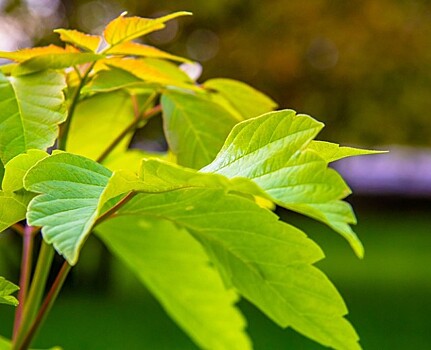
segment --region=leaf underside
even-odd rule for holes
[[[34,167],[30,169],[24,180],[25,188],[30,191],[43,194],[37,196],[30,202],[27,217],[28,223],[33,226],[41,226],[44,240],[48,243],[53,245],[58,252],[73,266],[77,263],[80,250],[98,215],[99,201],[111,175],[110,171],[99,164],[83,157],[66,153],[58,153],[41,161]]]

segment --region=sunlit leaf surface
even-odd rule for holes
[[[319,220],[327,224],[347,239],[358,256],[363,257],[363,246],[349,225],[357,222],[349,204],[340,200],[350,194],[350,190],[341,177],[336,171],[327,167],[327,162],[315,152],[306,148],[322,128],[323,124],[306,115],[297,115],[293,110],[285,110],[266,114],[260,117],[245,121],[235,126],[215,160],[202,170],[208,172],[215,172],[231,178],[238,176],[250,178],[269,194],[277,204]]]
[[[245,321],[234,305],[238,298],[233,290],[226,290],[218,273],[210,265],[207,257],[201,246],[184,230],[165,220],[148,220],[139,216],[131,217],[121,217],[108,221],[98,228],[99,236],[114,254],[128,266],[147,287],[161,303],[167,312],[190,336],[198,344],[203,348],[212,349],[221,349],[244,350],[251,349],[250,341],[244,332]]]

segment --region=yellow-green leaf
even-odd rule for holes
[[[17,76],[22,75],[30,74],[32,73],[49,69],[62,69],[82,64],[96,61],[104,58],[104,56],[92,53],[69,52],[67,53],[52,54],[44,55],[40,55],[29,59],[21,63],[13,70],[12,74]]]
[[[8,281],[4,278],[0,276],[0,304],[6,304],[14,306],[18,306],[18,300],[14,297],[10,294],[12,294],[18,290],[19,290],[19,287],[12,283]]]
[[[323,127],[323,124],[306,115],[297,115],[292,109],[264,114],[259,117],[247,120],[238,124],[233,128],[224,145],[214,161],[201,171],[208,172],[215,172],[230,177],[242,176],[251,179],[261,187],[279,205],[306,215],[323,222],[345,237],[359,257],[363,257],[363,247],[360,241],[349,225],[357,222],[349,204],[340,200],[350,194],[350,190],[340,175],[334,170],[327,167],[327,162],[314,151],[307,148],[311,141]]]
[[[192,168],[198,169],[211,162],[217,154],[229,132],[236,122],[235,118],[223,108],[217,104],[209,100],[197,95],[181,93],[176,91],[170,91],[164,93],[161,100],[163,109],[163,113],[165,134],[171,151],[176,155],[179,164]]]
[[[62,54],[68,52],[64,48],[54,45],[50,45],[48,46],[22,49],[17,51],[11,52],[0,51],[0,58],[9,59],[18,62],[22,62],[37,56],[51,54]]]
[[[104,33],[105,41],[112,46],[117,45],[123,42],[130,41],[139,37],[161,29],[165,28],[165,23],[180,16],[192,15],[190,12],[181,11],[158,18],[152,19],[153,18],[131,17],[126,17],[124,13],[112,21],[106,26]]]
[[[120,44],[113,47],[106,51],[107,54],[115,55],[134,56],[139,56],[153,58],[158,58],[171,60],[181,62],[190,62],[190,60],[169,53],[152,46],[146,45],[141,44],[133,42],[125,42]]]
[[[239,298],[233,290],[226,290],[218,273],[210,264],[208,257],[200,244],[184,230],[166,220],[148,219],[137,216],[133,217],[120,217],[116,219],[107,221],[97,228],[98,235],[108,247],[112,253],[126,264],[148,288],[160,302],[168,313],[198,345],[205,349],[220,350],[244,350],[251,349],[251,344],[244,330],[245,326],[245,320],[234,304]]]
[[[307,148],[315,151],[324,159],[329,163],[348,157],[364,155],[378,154],[382,153],[386,153],[386,151],[369,150],[349,147],[344,147],[337,144],[323,141],[312,141]]]
[[[53,30],[60,35],[60,39],[64,42],[74,45],[78,47],[92,52],[96,52],[102,40],[103,39],[99,36],[86,34],[76,30],[60,29]]]
[[[239,293],[252,302],[282,327],[290,327],[326,346],[341,350],[360,350],[357,335],[350,323],[343,317],[347,312],[346,306],[336,289],[324,274],[312,265],[323,257],[321,250],[299,230],[278,220],[277,216],[269,211],[259,207],[251,201],[236,195],[228,194],[221,189],[191,188],[156,194],[138,194],[117,212],[116,217],[122,217],[126,220],[131,217],[154,218],[167,220],[186,230],[203,245],[213,264],[218,269],[227,285],[233,285]]]
[[[172,86],[184,88],[190,90],[202,91],[199,87],[190,82],[189,78],[185,74],[181,72],[179,68],[171,65],[169,67],[169,72],[165,69],[161,69],[156,65],[152,64],[143,59],[119,58],[109,58],[104,61],[106,65],[127,71],[142,80],[143,82],[159,84],[163,86]]]
[[[228,103],[242,115],[243,119],[248,119],[272,111],[277,107],[277,103],[261,92],[242,82],[230,79],[219,78],[209,80],[204,83],[204,87],[212,90],[219,94],[221,98],[225,99]]]
[[[97,94],[84,100],[77,106],[74,117],[71,123],[66,149],[67,151],[93,159],[97,159],[116,137],[120,135],[123,131],[134,118],[134,112],[130,95],[120,91],[102,94]],[[131,137],[131,132],[115,148],[122,149],[126,147]]]

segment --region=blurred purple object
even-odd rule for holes
[[[334,163],[333,167],[339,171],[349,185],[356,194],[373,195],[393,195],[402,196],[431,197],[431,149],[411,148],[405,147],[394,146],[386,148],[390,153],[356,157],[344,159]]]

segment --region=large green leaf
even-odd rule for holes
[[[200,245],[184,230],[178,228],[167,220],[146,220],[139,216],[125,217],[123,216],[106,222],[98,227],[99,236],[114,254],[128,266],[159,300],[167,312],[191,337],[198,344],[205,349],[247,350],[251,348],[250,341],[244,332],[245,322],[241,314],[233,305],[237,298],[234,292],[226,290],[219,275],[209,264],[208,258]]]
[[[62,69],[86,63],[93,62],[103,58],[104,56],[91,53],[86,53],[75,52],[71,53],[60,53],[44,55],[37,56],[29,59],[19,64],[13,71],[13,75],[24,75],[29,74],[48,69]]]
[[[168,220],[187,230],[204,246],[212,261],[219,270],[226,284],[232,285],[244,296],[256,305],[272,319],[284,328],[290,326],[305,335],[325,345],[340,349],[359,349],[356,333],[348,322],[342,316],[347,313],[344,303],[336,290],[324,274],[310,264],[324,257],[321,250],[299,230],[278,220],[276,216],[269,211],[261,208],[251,201],[236,195],[226,194],[222,189],[194,189],[173,190],[162,194],[138,194],[115,215],[153,217]]]
[[[78,259],[80,250],[93,225],[99,214],[99,201],[112,173],[98,163],[83,157],[66,153],[57,153],[40,161],[28,171],[24,181],[25,188],[31,192],[41,193],[30,202],[27,218],[29,224],[35,226],[42,226],[42,232],[44,240],[55,248],[71,265],[75,265]]]
[[[28,192],[23,189],[23,178],[28,169],[29,169],[40,160],[46,157],[48,155],[44,151],[38,150],[30,150],[25,154],[20,154],[8,162],[5,168],[5,174],[2,183],[2,189],[0,192],[0,232],[12,225],[24,219],[26,214],[27,206],[30,201],[33,197],[33,194]]]
[[[130,17],[126,17],[125,13],[110,22],[106,27],[103,34],[107,43],[113,46],[129,41],[158,30],[165,28],[165,23],[171,20],[181,16],[191,15],[191,13],[182,11],[174,13],[158,18],[152,19],[153,18]]]
[[[78,154],[93,159],[97,159],[119,134],[135,119],[131,96],[120,91],[111,93],[98,94],[84,100],[77,106],[73,120],[72,119],[66,150],[72,153]],[[126,148],[132,135],[130,133],[115,147],[122,150]]]
[[[364,155],[378,154],[387,152],[383,151],[369,150],[349,147],[341,146],[337,144],[323,141],[313,141],[309,144],[308,148],[318,153],[320,157],[324,159],[329,163],[348,157]]]
[[[51,70],[24,76],[7,78],[0,72],[0,157],[4,165],[16,155],[33,148],[38,149],[45,149],[53,145],[58,133],[58,124],[66,120],[66,111],[64,107],[64,96],[62,91],[66,86],[64,76]]]
[[[322,128],[323,124],[306,115],[297,115],[292,109],[270,113],[240,123],[233,129],[215,160],[201,171],[218,173],[231,178],[239,176],[250,178],[269,194],[277,204],[324,222],[347,239],[358,256],[363,257],[363,246],[349,225],[356,223],[355,217],[349,204],[340,200],[350,194],[350,190],[341,177],[335,170],[327,167],[327,162],[314,151],[307,148],[312,140]]]
[[[230,130],[236,123],[235,118],[224,109],[217,104],[199,96],[171,91],[163,94],[162,101],[165,134],[171,150],[176,156],[179,164],[193,168],[200,168],[212,161],[221,147]]]
[[[10,294],[16,293],[15,292],[20,289],[19,288],[19,287],[3,278],[4,277],[0,277],[0,304],[6,304],[14,306],[18,306],[18,300]]]
[[[242,82],[230,79],[219,78],[209,80],[204,83],[204,87],[215,91],[225,99],[242,115],[243,119],[252,118],[271,111],[275,109],[277,105],[272,99],[248,85]]]

